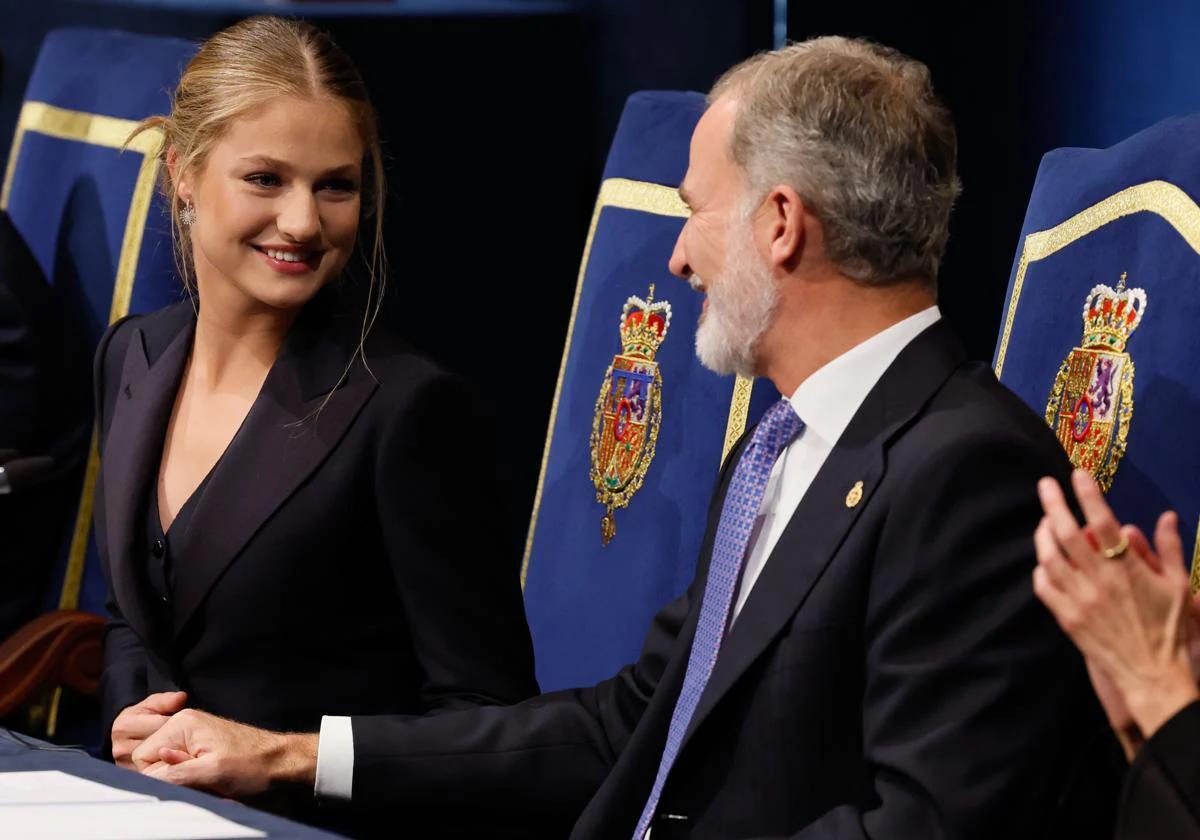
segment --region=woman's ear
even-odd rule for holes
[[[173,144],[167,148],[166,163],[169,176],[173,185],[177,196],[186,203],[191,203],[192,197],[191,183],[184,176],[180,166],[180,157],[177,147]]]

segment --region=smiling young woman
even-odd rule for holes
[[[148,118],[142,126],[163,131],[164,182],[186,300],[159,312],[125,319],[110,327],[98,349],[95,386],[103,465],[96,506],[96,535],[110,589],[102,699],[114,760],[127,765],[134,749],[173,713],[191,707],[277,730],[316,733],[326,715],[430,712],[463,706],[514,702],[537,691],[518,580],[518,560],[485,493],[494,482],[484,445],[488,425],[459,382],[374,324],[385,272],[380,232],[384,192],[376,117],[356,69],[326,35],[303,22],[258,16],[223,31],[204,43],[183,74],[169,115]],[[365,285],[346,276],[357,262],[365,263]],[[353,760],[352,744],[343,744],[338,761]],[[302,802],[291,813],[309,817]]]

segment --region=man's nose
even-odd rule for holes
[[[277,226],[281,234],[295,241],[304,242],[315,238],[320,231],[321,225],[316,199],[308,189],[294,189],[281,199],[282,203],[277,220]]]
[[[693,272],[688,262],[683,243],[683,234],[682,231],[677,239],[671,256],[669,260],[668,267],[671,273],[685,280],[689,279]]]

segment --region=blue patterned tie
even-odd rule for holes
[[[711,674],[728,624],[733,598],[752,532],[772,468],[779,454],[805,427],[788,400],[782,399],[764,415],[736,467],[725,497],[717,531],[696,631],[682,688],[673,712],[663,753],[652,790],[637,825],[633,840],[642,840],[657,808],[664,784],[670,772],[690,721]]]

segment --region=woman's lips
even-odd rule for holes
[[[319,264],[323,251],[310,251],[303,260],[292,260],[280,259],[267,252],[274,249],[267,249],[257,246],[252,246],[260,254],[269,267],[278,272],[284,274],[293,275],[309,273],[315,270]]]

